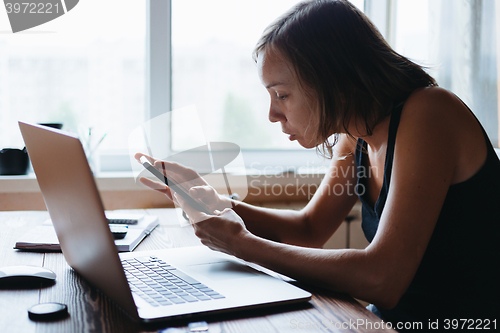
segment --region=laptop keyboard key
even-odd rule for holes
[[[198,296],[199,295],[195,296],[196,298],[202,301],[211,300],[211,298],[205,295],[200,295]]]
[[[187,302],[182,299],[177,297],[178,298],[171,298],[169,299],[172,303],[179,304]]]
[[[149,263],[150,261],[150,257],[138,257],[134,259],[142,263]]]
[[[199,300],[194,297],[189,295],[185,295],[187,296],[181,296],[181,298],[188,302],[196,302]]]
[[[184,286],[180,286],[180,288],[186,291],[193,291],[197,290],[188,285]]]
[[[193,287],[197,289],[203,288],[207,288],[208,287],[200,283],[196,283],[191,285],[193,286]]]
[[[185,273],[178,270],[174,270],[170,272],[176,276],[180,279],[184,281],[189,284],[195,284],[199,283],[198,281],[186,274]]]

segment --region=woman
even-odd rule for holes
[[[325,155],[332,157],[330,168],[313,198],[302,211],[272,210],[234,202],[218,194],[199,177],[189,192],[218,212],[214,217],[195,211],[166,187],[143,178],[143,183],[162,192],[180,204],[193,222],[196,234],[206,246],[261,265],[296,279],[349,294],[373,304],[369,309],[388,322],[419,321],[427,325],[428,320],[476,319],[493,320],[500,312],[497,304],[500,256],[493,242],[499,233],[500,199],[500,163],[486,134],[470,110],[453,94],[443,89],[420,67],[392,50],[366,16],[346,0],[318,0],[301,2],[267,28],[257,45],[254,54],[261,80],[271,97],[269,120],[281,123],[283,132],[306,148],[321,147]],[[356,184],[363,207],[363,230],[370,244],[366,249],[325,250],[320,248],[339,226],[359,198],[351,191],[331,191]],[[155,166],[173,177],[184,178],[197,177],[195,173],[178,165],[151,159]],[[354,168],[362,172],[332,172]]]

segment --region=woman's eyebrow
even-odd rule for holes
[[[271,83],[267,85],[266,86],[267,89],[271,88],[275,86],[281,85],[285,85],[288,83],[282,82],[274,82],[272,83]]]

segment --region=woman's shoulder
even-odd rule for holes
[[[435,86],[437,87],[430,87],[420,88],[411,93],[407,99],[404,106],[405,111],[419,114],[422,116],[427,116],[431,115],[435,117],[441,114],[446,114],[451,111],[455,112],[459,109],[467,110],[467,108],[463,102],[453,93],[443,88]]]
[[[424,126],[428,131],[434,129],[446,135],[449,139],[453,139],[456,135],[463,136],[463,130],[481,131],[479,124],[473,114],[463,102],[453,93],[445,89],[438,87],[428,87],[415,90],[408,98],[405,103],[403,108],[401,120],[403,125],[408,125],[416,130],[419,129],[414,127]]]
[[[423,151],[430,151],[435,150],[436,153],[454,161],[456,167],[453,182],[462,180],[473,174],[482,164],[486,157],[487,152],[484,135],[481,126],[469,108],[453,93],[445,89],[437,87],[429,87],[416,90],[408,97],[403,108],[398,134],[406,144],[417,145],[421,144],[426,146]],[[428,149],[431,144],[435,149]]]

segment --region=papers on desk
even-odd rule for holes
[[[60,251],[60,245],[51,220],[47,220],[41,225],[31,230],[22,236],[19,241],[16,242],[14,249],[37,251],[41,252],[50,251]],[[144,215],[138,216],[133,216],[127,215],[127,218],[135,218],[139,220],[137,224],[133,225],[129,225],[127,235],[122,239],[116,239],[115,243],[119,252],[129,252],[134,250],[142,240],[152,232],[159,223],[158,218],[155,216]],[[108,218],[119,218],[121,217],[106,214]]]

